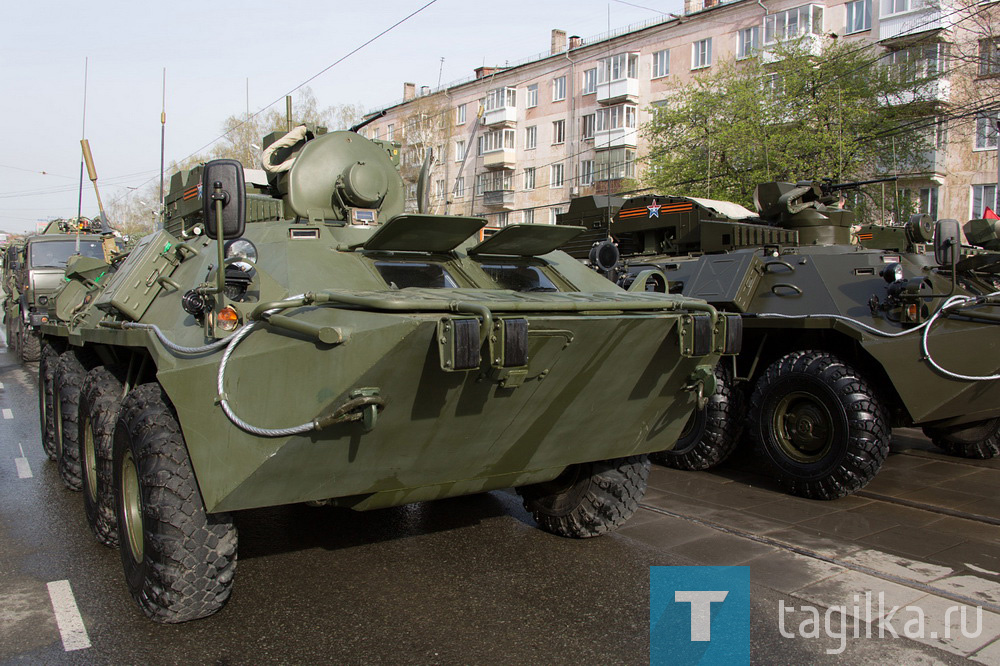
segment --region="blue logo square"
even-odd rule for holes
[[[700,566],[690,567],[650,566],[650,661],[651,665],[723,664],[730,666],[749,664],[750,608],[749,571],[747,567],[722,567]]]

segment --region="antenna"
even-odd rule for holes
[[[443,67],[445,60],[444,56],[440,58],[439,76],[437,84],[437,88],[440,89],[443,71]]]
[[[163,221],[164,199],[164,172],[165,150],[165,124],[166,120],[165,105],[165,84],[166,70],[164,66],[163,70],[162,87],[161,127],[161,144],[160,167],[159,199],[161,218],[161,226]]]
[[[86,136],[86,116],[87,94],[87,86],[89,58],[85,57],[84,97],[83,98],[83,115],[81,139],[84,140]],[[82,215],[82,198],[84,170],[84,159],[81,158],[79,183],[78,206],[77,225]],[[77,251],[80,249],[77,246]]]

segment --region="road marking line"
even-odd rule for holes
[[[0,383],[0,389],[1,391],[4,387],[3,383],[1,381]]]
[[[8,408],[3,408],[2,411],[3,418],[8,420],[13,419],[13,417],[12,410]]]
[[[92,647],[68,580],[48,582],[48,590],[65,651],[72,651]]]
[[[14,459],[19,478],[21,479],[32,478],[32,473],[27,459],[23,457]]]

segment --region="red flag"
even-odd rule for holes
[[[985,209],[983,216],[983,219],[987,219],[1000,220],[1000,216],[989,207],[987,206]]]

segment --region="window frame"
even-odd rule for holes
[[[712,65],[712,37],[707,38],[693,42],[692,45],[692,51],[691,70],[696,70],[708,68]],[[706,61],[702,63],[702,56]]]
[[[565,119],[561,119],[552,121],[552,145],[560,145],[565,144],[566,138],[566,123]]]
[[[663,78],[669,76],[670,72],[670,48],[657,51],[652,54],[651,79]]]
[[[526,108],[533,108],[538,106],[538,83],[534,84],[531,84],[526,87]]]
[[[537,148],[537,125],[534,125],[525,127],[525,150],[532,150]]]
[[[845,3],[846,13],[847,15],[845,29],[845,34],[856,34],[871,30],[872,18],[872,0],[853,0],[850,2]],[[858,23],[857,16],[858,7],[862,8],[863,14],[860,29],[854,26]]]
[[[554,102],[565,101],[566,97],[566,76],[564,75],[559,77],[555,77],[552,81],[552,101]]]

